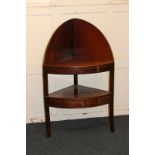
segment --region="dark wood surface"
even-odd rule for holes
[[[68,108],[76,108],[93,107],[101,105],[107,104],[110,102],[112,95],[111,97],[111,92],[89,87],[78,85],[72,85],[72,86],[65,88],[55,92],[51,93],[47,96],[46,97],[47,102],[49,106],[55,107]]]
[[[46,134],[48,138],[51,134],[50,117],[49,107],[66,108],[85,108],[98,106],[106,104],[110,105],[109,106],[109,116],[110,128],[113,133],[114,131],[114,61],[111,48],[108,42],[104,36],[96,27],[89,23],[83,20],[79,19],[71,19],[62,24],[55,32],[51,38],[46,49],[43,62],[43,82],[44,102],[45,112],[46,130]],[[109,70],[109,89],[108,91],[82,86],[78,82],[78,74],[86,74],[104,72]],[[50,93],[48,90],[48,74],[73,74],[73,85],[69,87]]]
[[[79,85],[73,85],[68,87],[67,87],[57,91],[48,94],[48,97],[53,98],[57,99],[55,98],[57,98],[77,100],[83,100],[91,98],[99,97],[108,95],[111,93],[108,91],[98,89],[85,86]]]
[[[97,72],[102,72],[102,69],[101,71],[99,70],[100,66],[104,67],[104,65],[108,66],[114,63],[112,52],[109,44],[105,37],[103,35],[96,27],[89,23],[83,20],[79,19],[71,19],[62,24],[55,32],[50,40],[45,53],[43,66],[45,70],[49,69],[51,73],[62,74],[82,74],[86,72],[86,73]],[[94,70],[95,67],[95,72]]]

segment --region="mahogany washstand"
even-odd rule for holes
[[[114,99],[114,61],[111,48],[108,42],[104,36],[96,27],[89,23],[83,20],[79,19],[72,19],[63,23],[55,32],[51,38],[49,42],[44,56],[43,67],[43,82],[44,102],[45,112],[46,130],[46,134],[48,138],[51,134],[50,118],[49,107],[64,108],[82,108],[93,107],[108,104],[109,117],[110,127],[111,131],[114,132],[113,97]],[[78,84],[78,74],[86,74],[104,72],[109,70],[109,90],[107,91],[83,86]],[[72,86],[50,93],[48,91],[48,74],[72,74],[74,78],[74,83]]]

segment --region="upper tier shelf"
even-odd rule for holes
[[[55,32],[50,40],[45,53],[43,65],[43,68],[45,72],[60,74],[75,74],[94,73],[109,70],[109,67],[113,66],[114,62],[112,52],[109,44],[104,36],[96,27],[89,23],[83,20],[79,19],[71,19],[62,24]]]

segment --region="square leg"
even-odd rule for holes
[[[113,110],[114,110],[113,106],[113,102],[112,102],[110,103],[109,103],[108,107],[109,105],[108,109],[109,107],[108,111],[109,109],[109,120],[110,128],[111,132],[114,132],[114,114]]]
[[[46,132],[46,136],[49,137],[51,136],[51,128],[50,119],[49,106],[46,106],[45,104],[45,120]]]

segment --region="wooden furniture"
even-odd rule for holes
[[[50,40],[45,53],[43,64],[43,82],[44,102],[45,110],[46,130],[46,134],[48,138],[51,134],[51,133],[49,107],[66,108],[82,108],[93,107],[102,105],[107,104],[109,105],[109,116],[110,126],[112,133],[114,130],[113,101],[114,93],[114,61],[111,48],[105,37],[103,35],[96,27],[89,23],[83,20],[79,19],[71,19],[62,24],[55,32]],[[109,89],[108,91],[82,86],[78,84],[78,74],[86,74],[104,72],[109,70]],[[48,91],[48,74],[72,74],[74,78],[73,81],[73,85],[64,89],[50,93]]]

